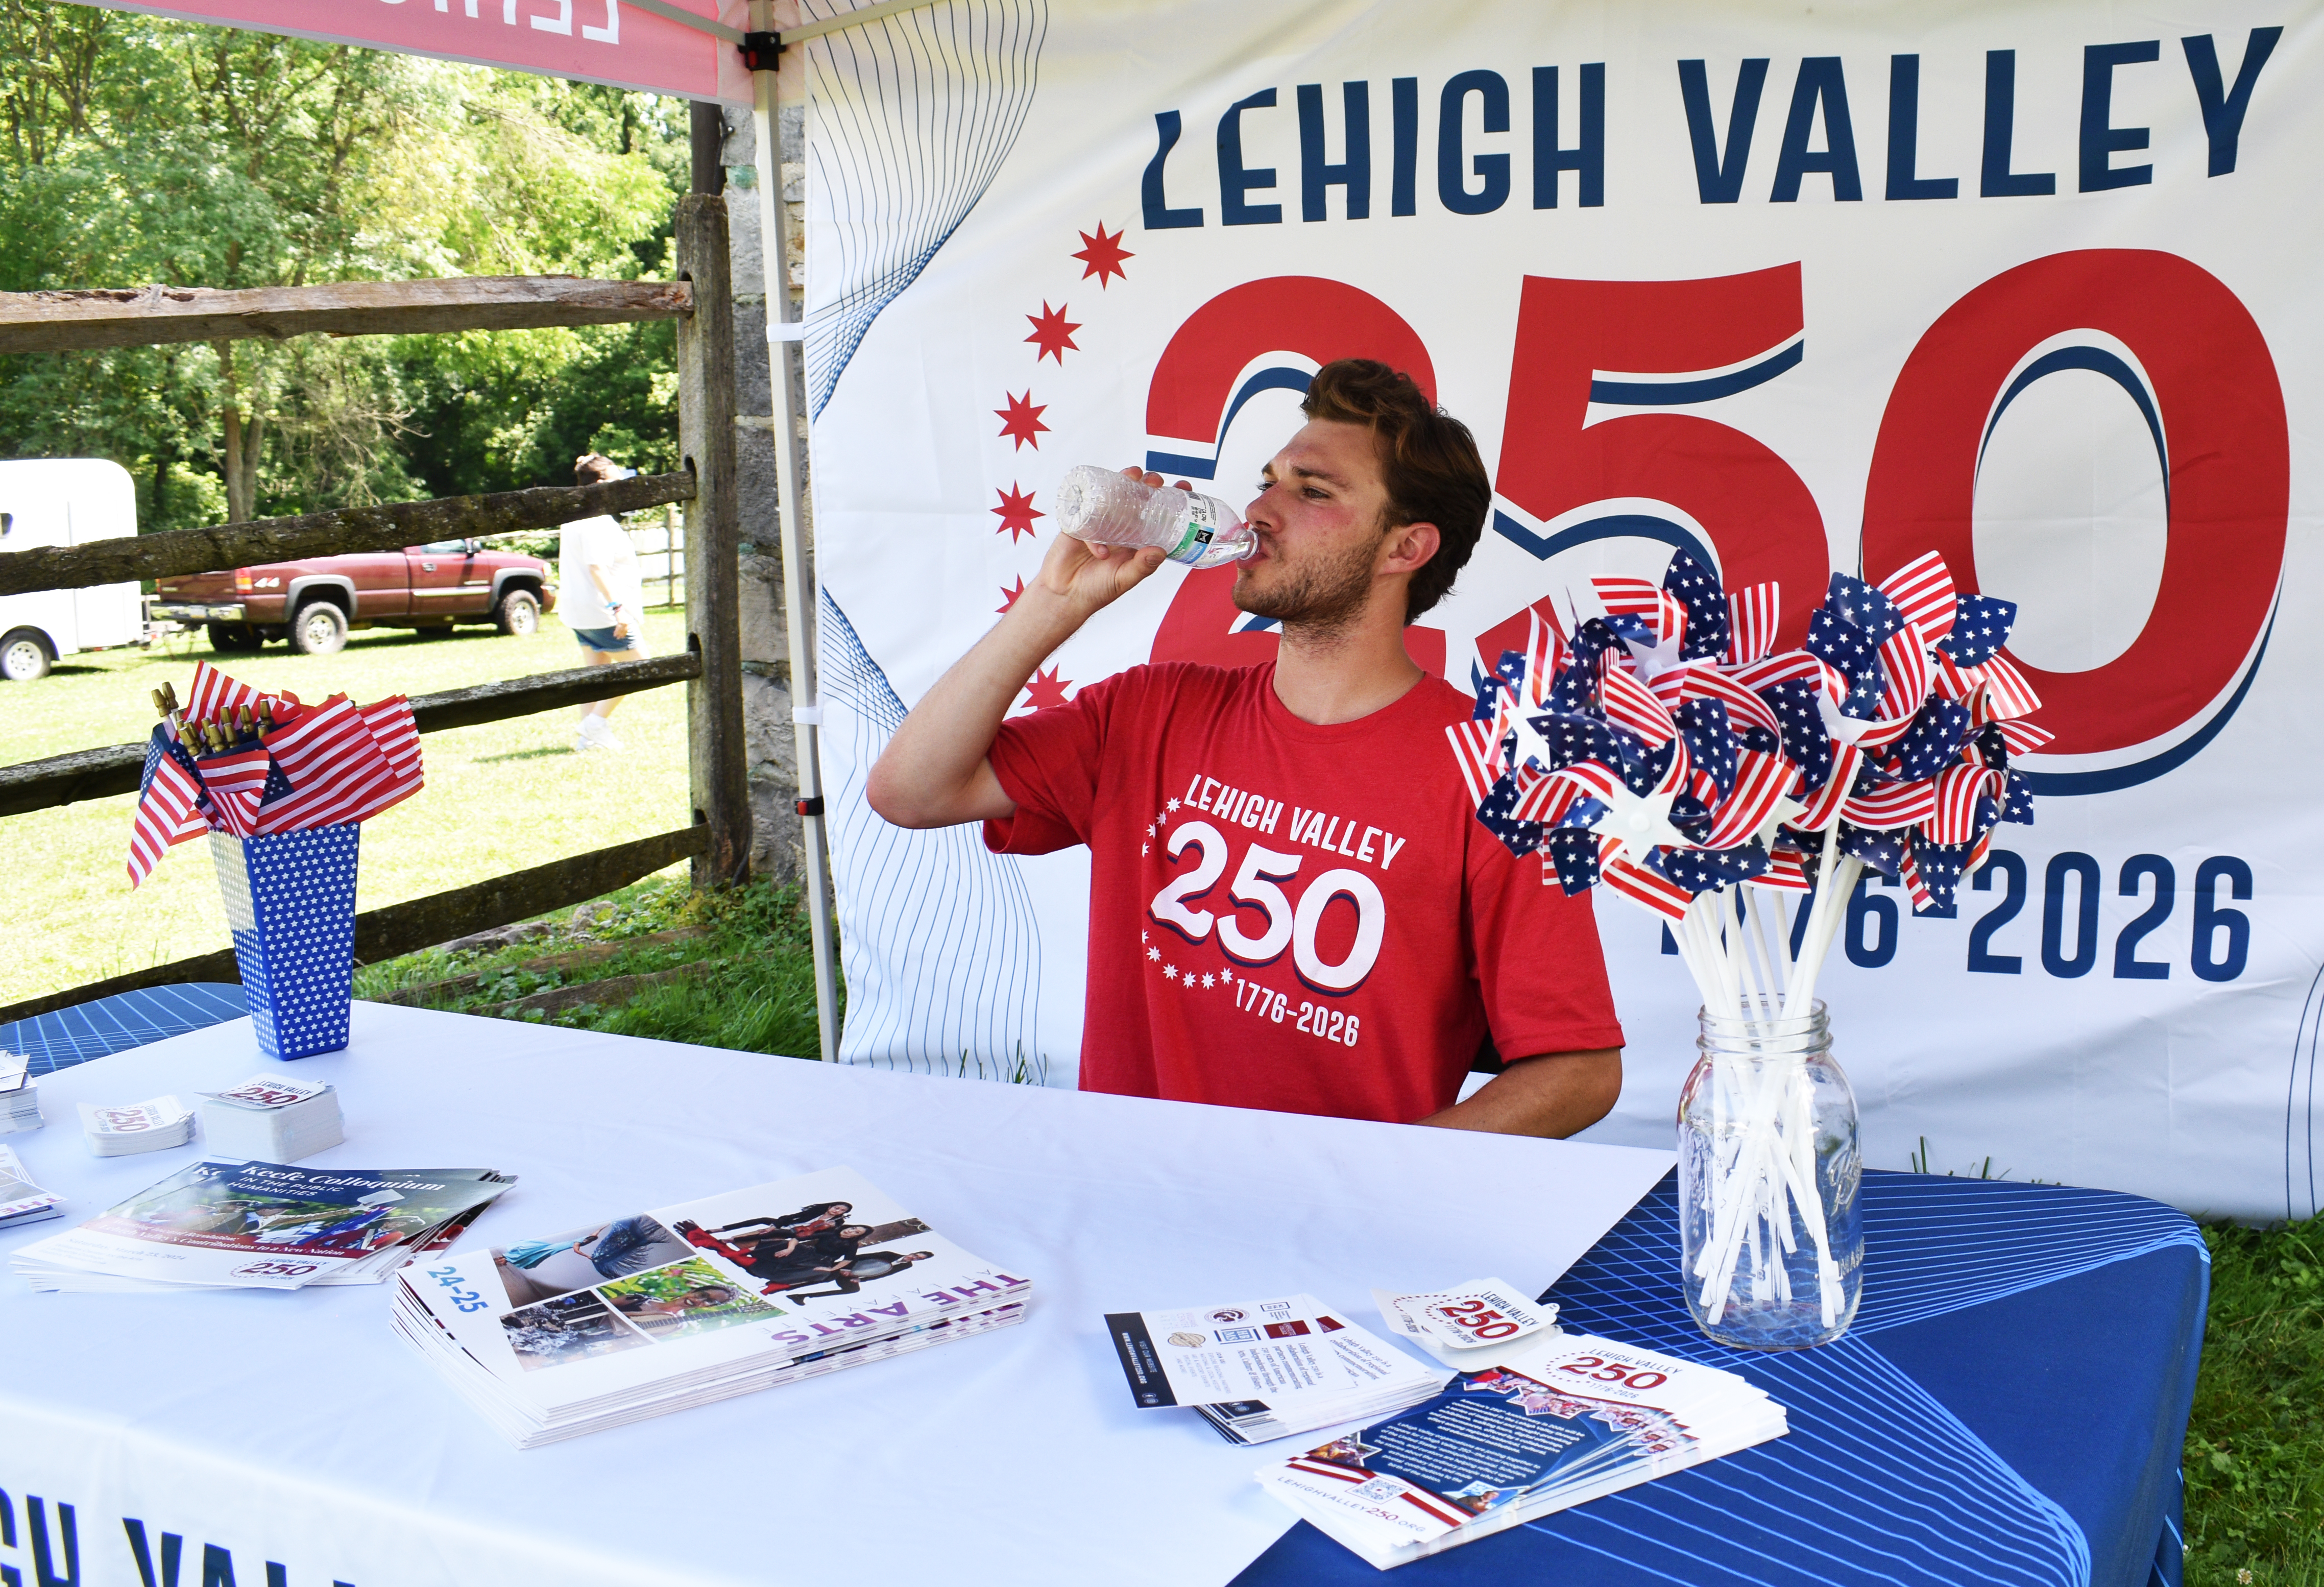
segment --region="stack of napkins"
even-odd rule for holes
[[[1600,1338],[1545,1333],[1508,1352],[1503,1363],[1459,1373],[1442,1392],[1404,1412],[1258,1472],[1261,1484],[1309,1521],[1378,1568],[1389,1568],[1779,1436],[1787,1431],[1784,1409],[1738,1375]]]
[[[12,1149],[0,1145],[0,1229],[60,1216],[56,1209],[64,1198],[45,1191],[32,1182]]]
[[[1136,1402],[1142,1407],[1191,1407],[1229,1442],[1249,1444],[1382,1415],[1425,1399],[1442,1388],[1446,1373],[1423,1365],[1307,1294],[1186,1309],[1107,1315],[1108,1330]]]
[[[78,1104],[84,1136],[93,1154],[101,1158],[121,1157],[166,1149],[188,1144],[193,1138],[195,1114],[171,1094],[134,1104],[100,1107],[86,1103]]]
[[[197,1162],[75,1229],[28,1245],[12,1255],[13,1269],[40,1290],[173,1292],[198,1288],[294,1289],[307,1286],[377,1282],[419,1256],[441,1250],[515,1180],[493,1169],[307,1169],[277,1164]]]
[[[392,1318],[396,1328],[484,1418],[522,1449],[897,1355],[1022,1321],[1030,1283],[955,1246],[852,1170],[835,1169],[628,1215],[501,1249],[473,1247],[400,1276]]]
[[[212,1157],[257,1159],[274,1164],[290,1164],[344,1141],[343,1120],[335,1088],[327,1083],[260,1075],[224,1092],[201,1093],[200,1116],[206,1146]]]
[[[37,1086],[28,1075],[30,1059],[25,1056],[0,1051],[0,1135],[40,1129],[45,1124],[39,1104]]]

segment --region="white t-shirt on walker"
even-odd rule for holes
[[[593,564],[601,569],[616,602],[630,606],[633,616],[642,614],[642,594],[639,563],[630,538],[614,517],[599,515],[561,526],[558,614],[570,629],[596,630],[613,628],[618,622],[588,570]]]

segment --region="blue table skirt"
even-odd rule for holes
[[[1789,1587],[1953,1587],[2180,1586],[2180,1455],[2194,1387],[2208,1296],[2209,1262],[2199,1232],[2184,1215],[2153,1201],[2107,1192],[1877,1172],[1866,1176],[1867,1269],[1864,1303],[1850,1334],[1833,1346],[1779,1355],[1729,1351],[1708,1342],[1688,1319],[1679,1287],[1675,1185],[1668,1177],[1544,1297],[1560,1304],[1560,1324],[1742,1372],[1788,1408],[1786,1437],[1401,1568],[1398,1587],[1434,1582],[1609,1587],[1766,1583]],[[1303,1522],[1238,1577],[1236,1587],[1372,1582],[1380,1574]]]

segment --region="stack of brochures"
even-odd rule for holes
[[[191,1141],[196,1116],[174,1095],[159,1097],[134,1104],[102,1106],[82,1103],[78,1109],[85,1138],[92,1154],[101,1158],[121,1157],[172,1149]]]
[[[1426,1398],[1443,1386],[1445,1371],[1426,1367],[1307,1294],[1199,1307],[1107,1315],[1108,1330],[1135,1400],[1141,1407],[1188,1407],[1231,1443],[1254,1444],[1388,1413]]]
[[[0,1135],[42,1129],[45,1123],[39,1104],[37,1087],[28,1075],[30,1060],[26,1056],[0,1051]]]
[[[622,1216],[543,1239],[456,1251],[399,1276],[393,1325],[489,1423],[523,1449],[900,1354],[1021,1321],[1031,1284],[962,1250],[850,1169],[834,1169]]]
[[[217,1158],[252,1158],[277,1164],[293,1163],[344,1141],[342,1113],[334,1086],[326,1083],[273,1075],[258,1075],[224,1092],[201,1093],[200,1116],[208,1154]]]
[[[63,1198],[42,1189],[32,1181],[12,1149],[0,1145],[0,1229],[60,1216],[57,1210]]]
[[[176,1291],[198,1288],[295,1289],[308,1286],[376,1282],[421,1255],[444,1249],[515,1178],[488,1168],[308,1169],[277,1164],[198,1162],[76,1228],[20,1249],[10,1259],[16,1273],[43,1291]]]
[[[1738,1375],[1600,1338],[1545,1333],[1510,1351],[1502,1363],[1457,1373],[1442,1392],[1400,1414],[1352,1432],[1258,1473],[1262,1485],[1306,1519],[1378,1568],[1389,1568],[1772,1439],[1786,1432],[1784,1410]]]

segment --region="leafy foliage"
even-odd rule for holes
[[[667,270],[671,204],[685,184],[684,106],[655,96],[39,0],[0,0],[0,48],[11,63],[0,96],[9,159],[0,168],[0,291],[166,284],[232,288],[456,274],[567,273],[637,279]],[[569,481],[572,457],[592,448],[644,468],[668,467],[675,451],[673,330],[659,324],[432,337],[238,342],[0,358],[0,456],[101,456],[122,462],[140,482],[140,524],[150,530],[343,504]]]
[[[2213,1225],[2204,1231],[2212,1255],[2212,1289],[2202,1364],[2183,1460],[2187,1489],[2187,1581],[2190,1587],[2227,1587],[2239,1583],[2316,1583],[2324,1581],[2324,1217],[2269,1231]]]

